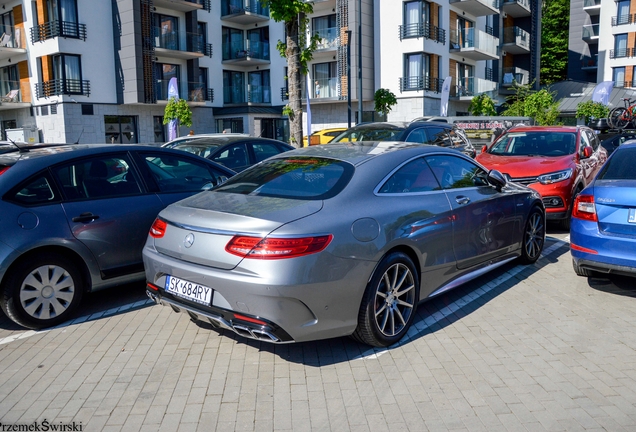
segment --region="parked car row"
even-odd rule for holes
[[[0,156],[0,223],[9,228],[0,232],[0,306],[11,320],[33,329],[55,325],[69,318],[78,307],[83,293],[146,278],[148,294],[155,302],[245,337],[279,344],[348,335],[371,346],[388,346],[400,340],[408,331],[419,303],[515,259],[523,263],[535,263],[544,247],[546,219],[560,220],[563,227],[571,226],[573,264],[576,274],[588,276],[597,271],[636,275],[635,253],[636,221],[635,180],[629,169],[636,161],[636,145],[621,144],[609,159],[596,134],[584,127],[515,127],[477,155],[470,141],[454,125],[432,122],[363,124],[344,132],[331,143],[294,150],[280,141],[238,135],[199,137],[171,148],[136,145],[75,145],[9,150]]]

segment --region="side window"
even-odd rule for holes
[[[8,200],[21,204],[28,205],[41,205],[59,202],[59,197],[57,197],[51,184],[51,180],[44,174],[28,180],[13,190],[11,194],[8,195]]]
[[[423,128],[419,128],[410,132],[410,133],[405,141],[407,142],[420,143],[427,143],[428,139],[427,138],[426,132]]]
[[[278,147],[273,144],[267,143],[253,143],[252,146],[255,155],[256,163],[260,162],[270,157],[280,153]]]
[[[74,200],[104,198],[140,194],[141,190],[137,176],[133,169],[127,155],[108,155],[90,159],[86,159],[54,168],[53,170],[62,188],[66,200]]]
[[[381,186],[378,192],[387,194],[423,192],[437,190],[441,189],[439,184],[430,168],[423,158],[419,158],[405,164],[401,167],[387,179],[385,183]]]
[[[460,134],[459,134],[453,129],[449,129],[448,131],[451,144],[451,147],[462,147],[467,144],[466,143],[465,141]]]
[[[425,158],[443,189],[453,189],[469,187],[484,186],[488,185],[487,174],[483,169],[470,161],[463,158],[449,155],[438,155]]]
[[[451,145],[450,140],[448,134],[448,129],[444,128],[436,127],[428,128],[426,131],[428,135],[428,143],[431,144],[444,147],[448,147]]]
[[[219,155],[213,158],[212,160],[225,166],[232,169],[249,165],[248,155],[244,144],[239,144],[228,148]]]
[[[597,150],[600,144],[598,136],[594,133],[590,131],[586,131],[587,135],[588,133],[589,141],[595,152]]]
[[[588,131],[581,131],[581,144],[580,151],[579,151],[582,156],[583,153],[583,149],[586,147],[591,146],[588,135],[586,132]]]
[[[142,157],[151,173],[158,186],[160,192],[183,192],[204,190],[221,183],[227,179],[227,176],[222,172],[213,168],[202,162],[186,157],[172,155],[152,154],[143,154]]]

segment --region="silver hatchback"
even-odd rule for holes
[[[454,287],[514,259],[530,264],[537,260],[543,248],[545,236],[545,211],[539,194],[527,187],[507,182],[499,172],[489,171],[458,151],[427,145],[390,142],[355,142],[297,149],[271,158],[235,176],[224,184],[165,208],[152,225],[143,253],[149,296],[158,303],[218,327],[229,329],[245,337],[277,343],[312,340],[348,335],[373,346],[388,346],[398,341],[409,331],[418,303]]]

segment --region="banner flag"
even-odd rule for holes
[[[311,127],[312,120],[311,116],[310,99],[310,95],[309,80],[307,76],[306,77],[306,85],[307,107],[307,113],[306,117],[307,123],[307,129],[306,133],[307,139],[307,144],[309,147],[310,143]],[[302,146],[302,143],[299,144]]]
[[[593,92],[592,97],[592,102],[599,102],[606,106],[610,105],[609,104],[609,99],[613,88],[614,82],[612,81],[605,81],[596,85]]]
[[[178,85],[176,77],[172,77],[168,84],[168,101],[172,98],[179,99]],[[177,120],[173,118],[168,124],[168,142],[177,138]]]
[[[441,95],[440,116],[448,116],[448,103],[452,78],[449,76],[445,78],[443,83]]]

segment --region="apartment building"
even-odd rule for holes
[[[274,49],[276,40],[283,38],[283,25],[270,20],[268,10],[263,8],[258,0],[91,0],[0,0],[0,14],[3,33],[0,42],[0,120],[3,130],[22,127],[38,129],[44,142],[164,142],[167,130],[162,123],[164,109],[168,99],[168,82],[174,77],[178,80],[179,97],[187,100],[193,112],[193,126],[179,131],[212,132],[227,130],[283,139],[288,136],[288,120],[282,116],[283,100],[281,94],[271,89],[284,87],[284,69],[286,62]]]

